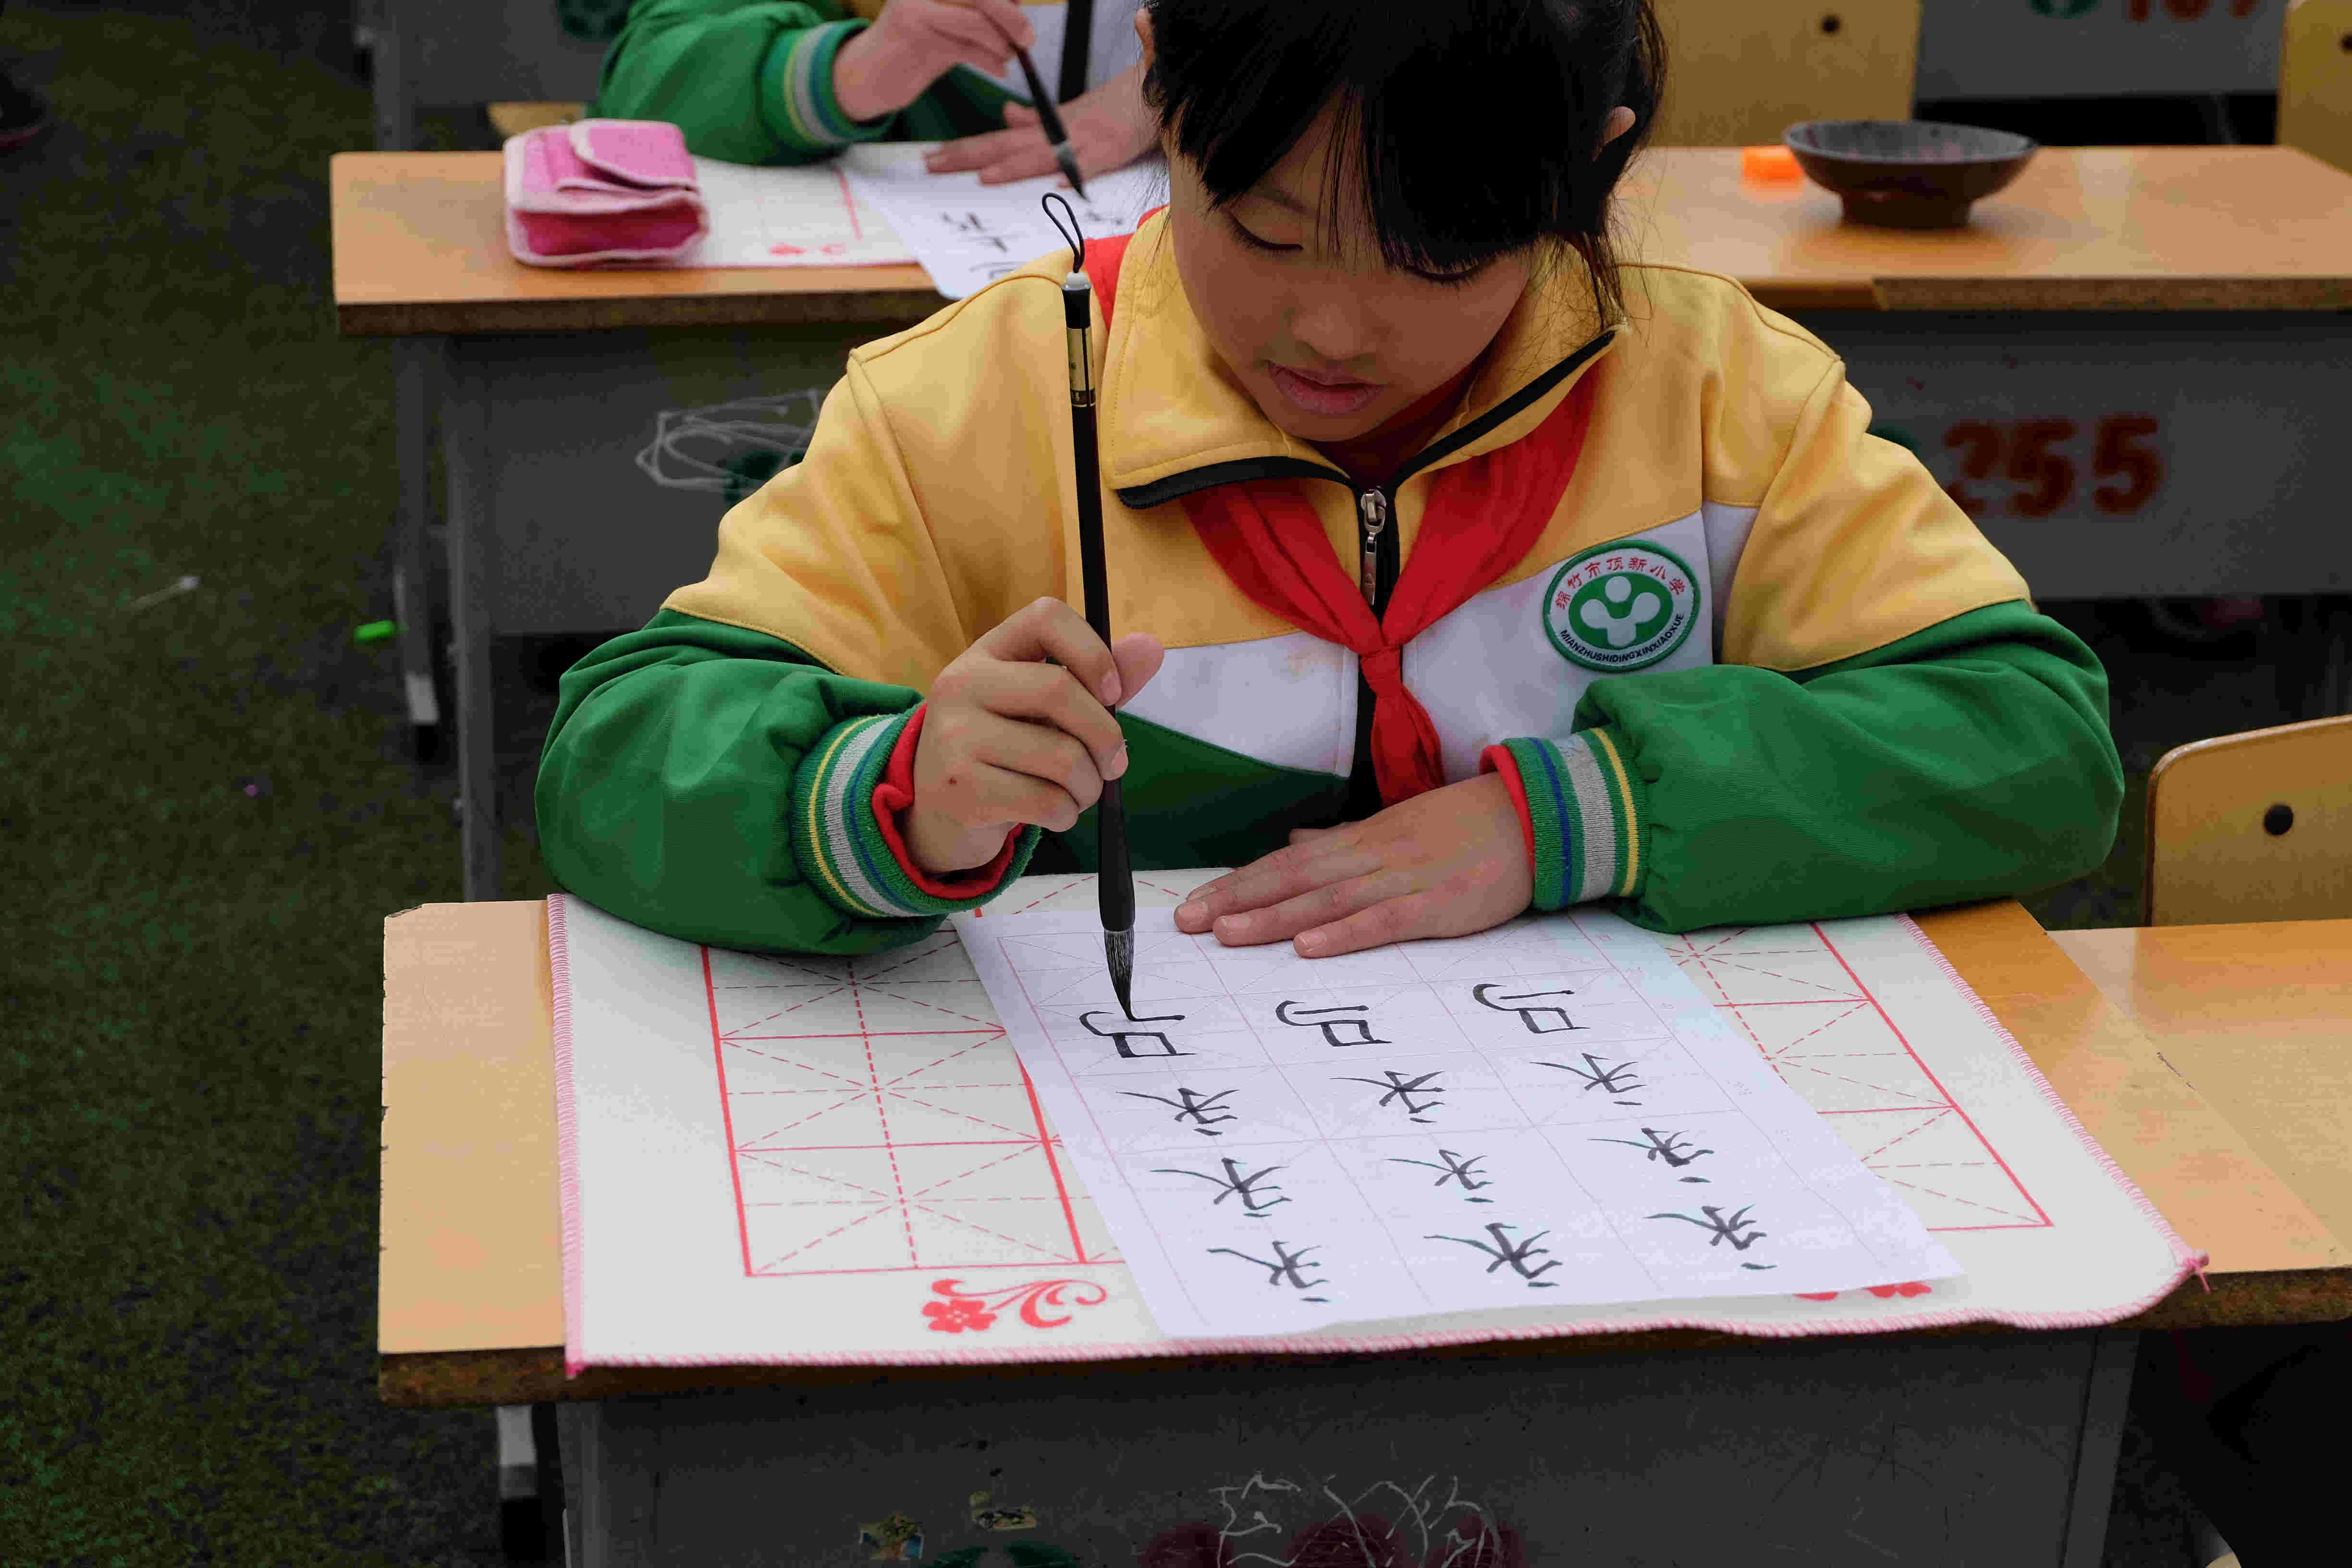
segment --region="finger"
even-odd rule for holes
[[[1331,957],[1424,937],[1460,934],[1445,928],[1437,916],[1437,900],[1432,892],[1424,890],[1381,900],[1334,921],[1299,931],[1293,944],[1300,956],[1309,958]]]
[[[1036,40],[1034,28],[1014,0],[979,0],[979,11],[1005,37],[1023,48],[1034,47]]]
[[[1279,849],[1202,888],[1175,912],[1179,929],[1195,932],[1215,929],[1223,938],[1226,921],[1267,910],[1320,889],[1363,876],[1379,868],[1378,858],[1354,847],[1349,836],[1336,835]],[[1294,926],[1273,934],[1287,936],[1300,928]],[[1255,931],[1263,928],[1246,924],[1233,929]],[[1324,917],[1334,920],[1340,910]],[[1253,935],[1250,940],[1273,940]]]
[[[977,643],[994,659],[1033,663],[1054,658],[1076,676],[1083,686],[1105,705],[1116,704],[1123,696],[1113,656],[1076,610],[1056,598],[1039,598],[982,636]]]
[[[1035,110],[1024,104],[1008,100],[1003,108],[1003,122],[1010,128],[1019,128],[1042,125],[1042,118]]]
[[[937,36],[950,45],[957,58],[1001,76],[1013,65],[1012,47],[1003,32],[977,11],[953,7],[936,16]]]
[[[1066,738],[1087,755],[1102,776],[1115,777],[1124,771],[1125,737],[1116,718],[1073,678],[1069,670],[1042,664],[1003,663],[964,690],[965,700],[973,700],[989,714],[1013,721],[1028,721],[1039,731]]]
[[[1030,132],[1032,145],[1015,151],[982,170],[978,177],[982,184],[995,184],[1033,178],[1055,172],[1058,166],[1050,148],[1040,132]]]
[[[940,173],[985,168],[1024,145],[1024,133],[1017,132],[992,132],[980,133],[946,142],[923,157],[927,172]]]
[[[1395,875],[1376,868],[1367,874],[1349,877],[1312,889],[1274,905],[1222,916],[1213,921],[1212,930],[1221,943],[1227,946],[1255,945],[1294,938],[1304,931],[1339,922],[1402,890]]]
[[[1334,830],[1327,827],[1301,827],[1291,830],[1286,841],[1292,846],[1309,842]]]
[[[1165,648],[1156,637],[1147,633],[1130,633],[1115,639],[1112,649],[1120,686],[1119,702],[1131,702],[1157,674],[1164,663]]]
[[[971,824],[1006,822],[1037,826],[1048,831],[1065,832],[1076,824],[1083,807],[1057,784],[1028,773],[974,761],[961,782],[965,809],[955,814]]]
[[[1028,722],[995,712],[985,712],[967,718],[964,739],[965,755],[1008,773],[1021,773],[1048,783],[1075,800],[1080,809],[1092,805],[1100,795],[1104,776],[1088,747],[1065,731],[1045,724]]]

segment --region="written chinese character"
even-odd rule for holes
[[[1768,1235],[1755,1228],[1755,1223],[1746,1218],[1751,1205],[1744,1206],[1727,1218],[1717,1205],[1701,1205],[1700,1212],[1704,1218],[1675,1213],[1654,1214],[1646,1217],[1654,1219],[1674,1219],[1692,1224],[1710,1232],[1709,1248],[1728,1240],[1736,1251],[1743,1252]],[[1742,1268],[1760,1271],[1774,1266],[1743,1262]]]
[[[1305,1261],[1317,1247],[1303,1247],[1293,1251],[1278,1239],[1270,1244],[1276,1257],[1272,1260],[1259,1258],[1232,1248],[1221,1247],[1208,1249],[1209,1253],[1232,1256],[1268,1269],[1267,1284],[1271,1287],[1287,1286],[1303,1290],[1326,1283],[1322,1278],[1308,1279],[1304,1277],[1303,1269],[1311,1266]],[[1304,1300],[1319,1301],[1327,1299],[1317,1297],[1302,1297]]]
[[[1087,1012],[1080,1015],[1080,1023],[1091,1034],[1112,1040],[1120,1058],[1133,1059],[1147,1056],[1170,1057],[1192,1055],[1174,1048],[1166,1032],[1143,1029],[1137,1026],[1183,1021],[1184,1015],[1141,1018],[1120,1018],[1125,1027],[1098,1028],[1093,1022],[1096,1013]],[[1130,1041],[1155,1042],[1156,1048],[1137,1049]],[[1119,1017],[1104,1009],[1099,1016],[1108,1018]]]
[[[1433,1083],[1440,1074],[1435,1069],[1408,1079],[1398,1069],[1388,1069],[1381,1079],[1349,1078],[1339,1080],[1359,1082],[1386,1090],[1376,1103],[1381,1107],[1396,1101],[1412,1121],[1425,1121],[1424,1113],[1444,1102],[1435,1098],[1443,1087]],[[1416,1102],[1419,1096],[1428,1096],[1427,1105]]]
[[[1439,1152],[1443,1163],[1391,1156],[1390,1163],[1412,1164],[1441,1172],[1433,1185],[1443,1186],[1450,1182],[1458,1184],[1469,1203],[1490,1204],[1492,1199],[1467,1196],[1467,1194],[1493,1184],[1491,1181],[1472,1179],[1477,1174],[1475,1168],[1485,1156],[1464,1156],[1442,1148]]]
[[[1222,1102],[1235,1090],[1229,1089],[1206,1097],[1189,1088],[1178,1088],[1176,1099],[1140,1091],[1118,1091],[1126,1097],[1150,1100],[1175,1109],[1174,1121],[1192,1123],[1192,1130],[1206,1136],[1221,1136],[1213,1124],[1237,1120],[1234,1114],[1224,1110]]]
[[[1337,1047],[1393,1043],[1374,1037],[1365,1018],[1342,1016],[1350,1014],[1360,1015],[1368,1013],[1368,1005],[1354,1005],[1318,1008],[1304,1007],[1295,1001],[1285,1000],[1277,1005],[1276,1016],[1284,1024],[1297,1027],[1320,1027],[1328,1046]],[[1358,1038],[1342,1038],[1339,1032],[1344,1029],[1354,1029]]]
[[[1593,1053],[1583,1053],[1580,1064],[1545,1061],[1535,1064],[1565,1071],[1584,1080],[1583,1088],[1588,1092],[1597,1089],[1612,1097],[1629,1093],[1645,1087],[1633,1076],[1638,1070],[1638,1064],[1629,1061],[1604,1067],[1604,1059]],[[1619,1099],[1612,1101],[1621,1105],[1638,1105],[1640,1101]]]
[[[1643,1142],[1610,1138],[1596,1138],[1591,1141],[1612,1142],[1645,1150],[1645,1161],[1663,1160],[1670,1168],[1680,1169],[1702,1156],[1713,1153],[1713,1149],[1694,1148],[1688,1139],[1682,1133],[1664,1133],[1647,1127],[1640,1129],[1645,1138]],[[1704,1177],[1690,1176],[1682,1178],[1685,1182],[1700,1183],[1706,1181]]]
[[[1229,1197],[1239,1197],[1244,1211],[1254,1217],[1262,1217],[1274,1206],[1291,1201],[1286,1197],[1267,1196],[1282,1189],[1265,1179],[1283,1167],[1276,1164],[1245,1175],[1235,1160],[1227,1158],[1221,1161],[1222,1174],[1173,1168],[1156,1168],[1156,1173],[1179,1173],[1209,1182],[1219,1189],[1211,1205],[1220,1205]]]
[[[1496,1221],[1484,1227],[1493,1240],[1491,1244],[1473,1238],[1432,1235],[1427,1239],[1444,1239],[1472,1247],[1493,1259],[1483,1272],[1490,1274],[1507,1265],[1533,1289],[1555,1288],[1552,1283],[1539,1280],[1539,1276],[1561,1266],[1557,1259],[1532,1267],[1532,1259],[1549,1252],[1534,1244],[1549,1232],[1539,1232],[1521,1241],[1513,1241],[1503,1233],[1516,1227]]]
[[[1473,986],[1472,996],[1481,1005],[1496,1011],[1517,1013],[1528,1032],[1540,1035],[1580,1028],[1570,1020],[1562,1005],[1540,1002],[1543,997],[1568,997],[1576,994],[1566,988],[1513,995],[1489,996],[1489,992],[1500,992],[1499,984],[1488,983]]]

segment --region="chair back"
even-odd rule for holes
[[[2279,144],[2294,147],[2347,172],[2352,172],[2352,0],[2291,0],[2283,25],[2276,140]]]
[[[2149,926],[2352,918],[2352,714],[2211,739],[2175,748],[2159,758],[2149,778],[2147,807],[2147,921]]]
[[[1922,0],[1656,0],[1667,53],[1667,95],[1649,143],[1660,146],[1738,146],[1779,144],[1788,125],[1810,120],[1848,119],[1906,120],[1912,116]]]

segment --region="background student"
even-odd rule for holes
[[[1085,864],[1079,817],[1108,777],[1123,777],[1137,867],[1242,866],[1177,912],[1178,925],[1236,945],[1289,939],[1305,956],[1486,928],[1524,910],[1602,898],[1654,930],[1856,915],[2015,892],[2062,881],[2105,858],[2123,787],[2096,657],[2029,603],[2025,584],[1908,451],[1868,435],[1869,409],[1822,342],[1716,275],[1612,260],[1609,196],[1657,105],[1664,66],[1650,0],[1459,0],[1436,13],[1328,0],[1153,0],[1139,22],[1172,196],[1129,241],[1095,244],[1105,526],[1118,647],[1105,648],[1076,614],[1060,252],[852,355],[803,458],[725,517],[712,574],[568,672],[539,776],[542,854],[562,885],[630,921],[695,941],[792,951],[866,952],[910,942],[1029,866]],[[1551,104],[1551,139],[1493,135],[1491,101]]]
[[[1026,47],[1048,92],[1062,93],[1066,64],[1083,90],[1060,109],[1083,174],[1122,167],[1152,148],[1157,124],[1141,101],[1139,58],[1132,19],[1139,0],[1097,0],[1082,40],[1070,31],[1068,6],[978,0],[640,0],[608,51],[592,114],[677,122],[697,154],[747,164],[811,162],[849,143],[879,140],[944,141],[928,162],[934,173],[975,170],[990,184],[1054,173],[1055,164],[1010,45]]]

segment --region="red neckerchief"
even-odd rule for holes
[[[1438,472],[1431,484],[1415,544],[1380,621],[1363,600],[1356,577],[1335,558],[1319,516],[1291,479],[1234,481],[1180,498],[1199,537],[1232,581],[1251,600],[1305,630],[1354,651],[1376,700],[1370,741],[1382,804],[1391,805],[1444,784],[1441,742],[1427,712],[1402,683],[1401,653],[1405,643],[1498,579],[1535,547],[1573,474],[1588,426],[1596,378],[1588,373],[1534,433]],[[1087,244],[1085,270],[1101,303],[1107,331],[1129,235]]]

